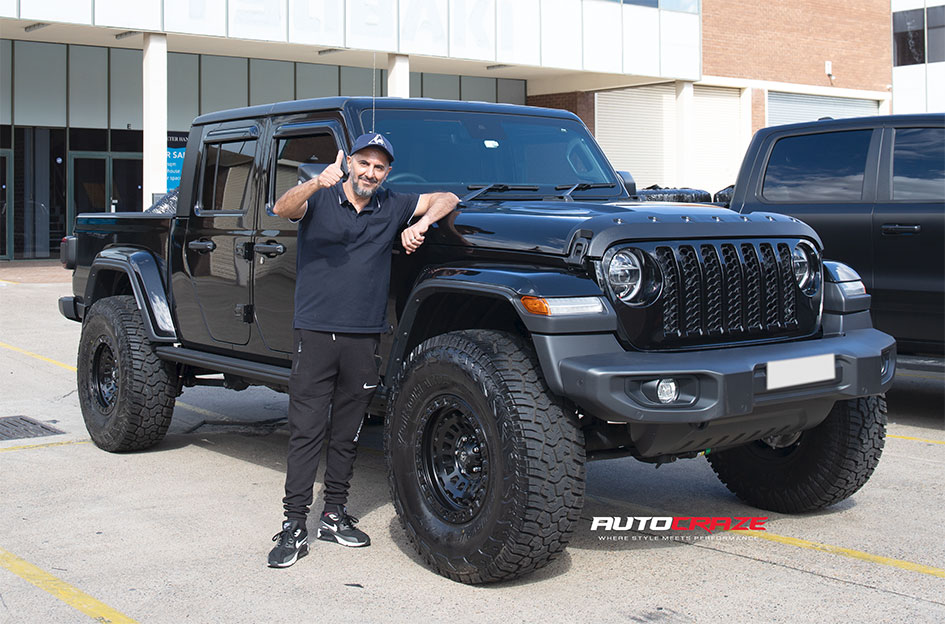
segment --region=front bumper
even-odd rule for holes
[[[82,318],[81,314],[78,312],[80,307],[75,297],[70,296],[66,297],[61,297],[58,301],[59,312],[66,318],[75,321],[81,322]]]
[[[895,369],[895,342],[893,338],[874,329],[857,329],[841,335],[803,341],[686,352],[660,353],[616,352],[557,358],[553,389],[570,398],[589,414],[610,422],[653,424],[700,424],[754,413],[758,415],[805,411],[805,404],[818,413],[802,418],[810,423],[823,417],[823,406],[838,400],[883,393],[892,385]],[[835,355],[835,374],[833,379],[768,390],[767,363],[828,354]],[[666,377],[680,380],[681,403],[662,405],[644,390],[644,385]],[[544,367],[549,351],[537,344]]]

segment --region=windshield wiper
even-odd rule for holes
[[[562,190],[567,189],[567,191],[560,196],[567,201],[574,201],[570,194],[576,191],[581,191],[598,188],[611,188],[617,185],[613,182],[609,183],[594,183],[580,182],[573,185],[561,185],[555,186],[555,190]]]
[[[512,185],[501,183],[494,183],[487,185],[472,185],[466,186],[468,190],[474,191],[464,197],[459,201],[464,204],[488,192],[526,191],[539,191],[538,185]]]

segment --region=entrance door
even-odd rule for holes
[[[13,227],[12,158],[11,150],[0,150],[0,259],[12,259],[13,237]]]
[[[89,212],[107,212],[109,207],[108,180],[108,158],[106,153],[83,153],[79,152],[69,154],[68,175],[69,182],[68,195],[67,233],[72,234],[76,215]]]
[[[142,190],[143,172],[141,154],[135,153],[77,152],[69,153],[68,187],[68,234],[72,234],[75,216],[85,212],[140,212],[142,208]]]
[[[127,154],[111,153],[110,158],[111,182],[110,186],[111,190],[110,200],[115,212],[141,212],[143,208],[143,167],[141,154]]]

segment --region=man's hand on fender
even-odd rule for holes
[[[425,218],[421,218],[418,222],[404,230],[401,234],[401,242],[408,255],[417,250],[424,241],[424,236],[429,227]]]

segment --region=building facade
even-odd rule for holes
[[[891,112],[894,38],[890,0],[838,0],[826,6],[812,0],[556,0],[140,0],[0,0],[0,259],[55,257],[61,237],[70,232],[74,215],[83,211],[141,210],[155,195],[176,187],[190,121],[199,114],[246,105],[330,95],[381,95],[523,103],[569,109],[584,120],[617,168],[631,171],[641,185],[689,185],[715,191],[734,181],[740,159],[753,131],[766,125],[822,117]]]

